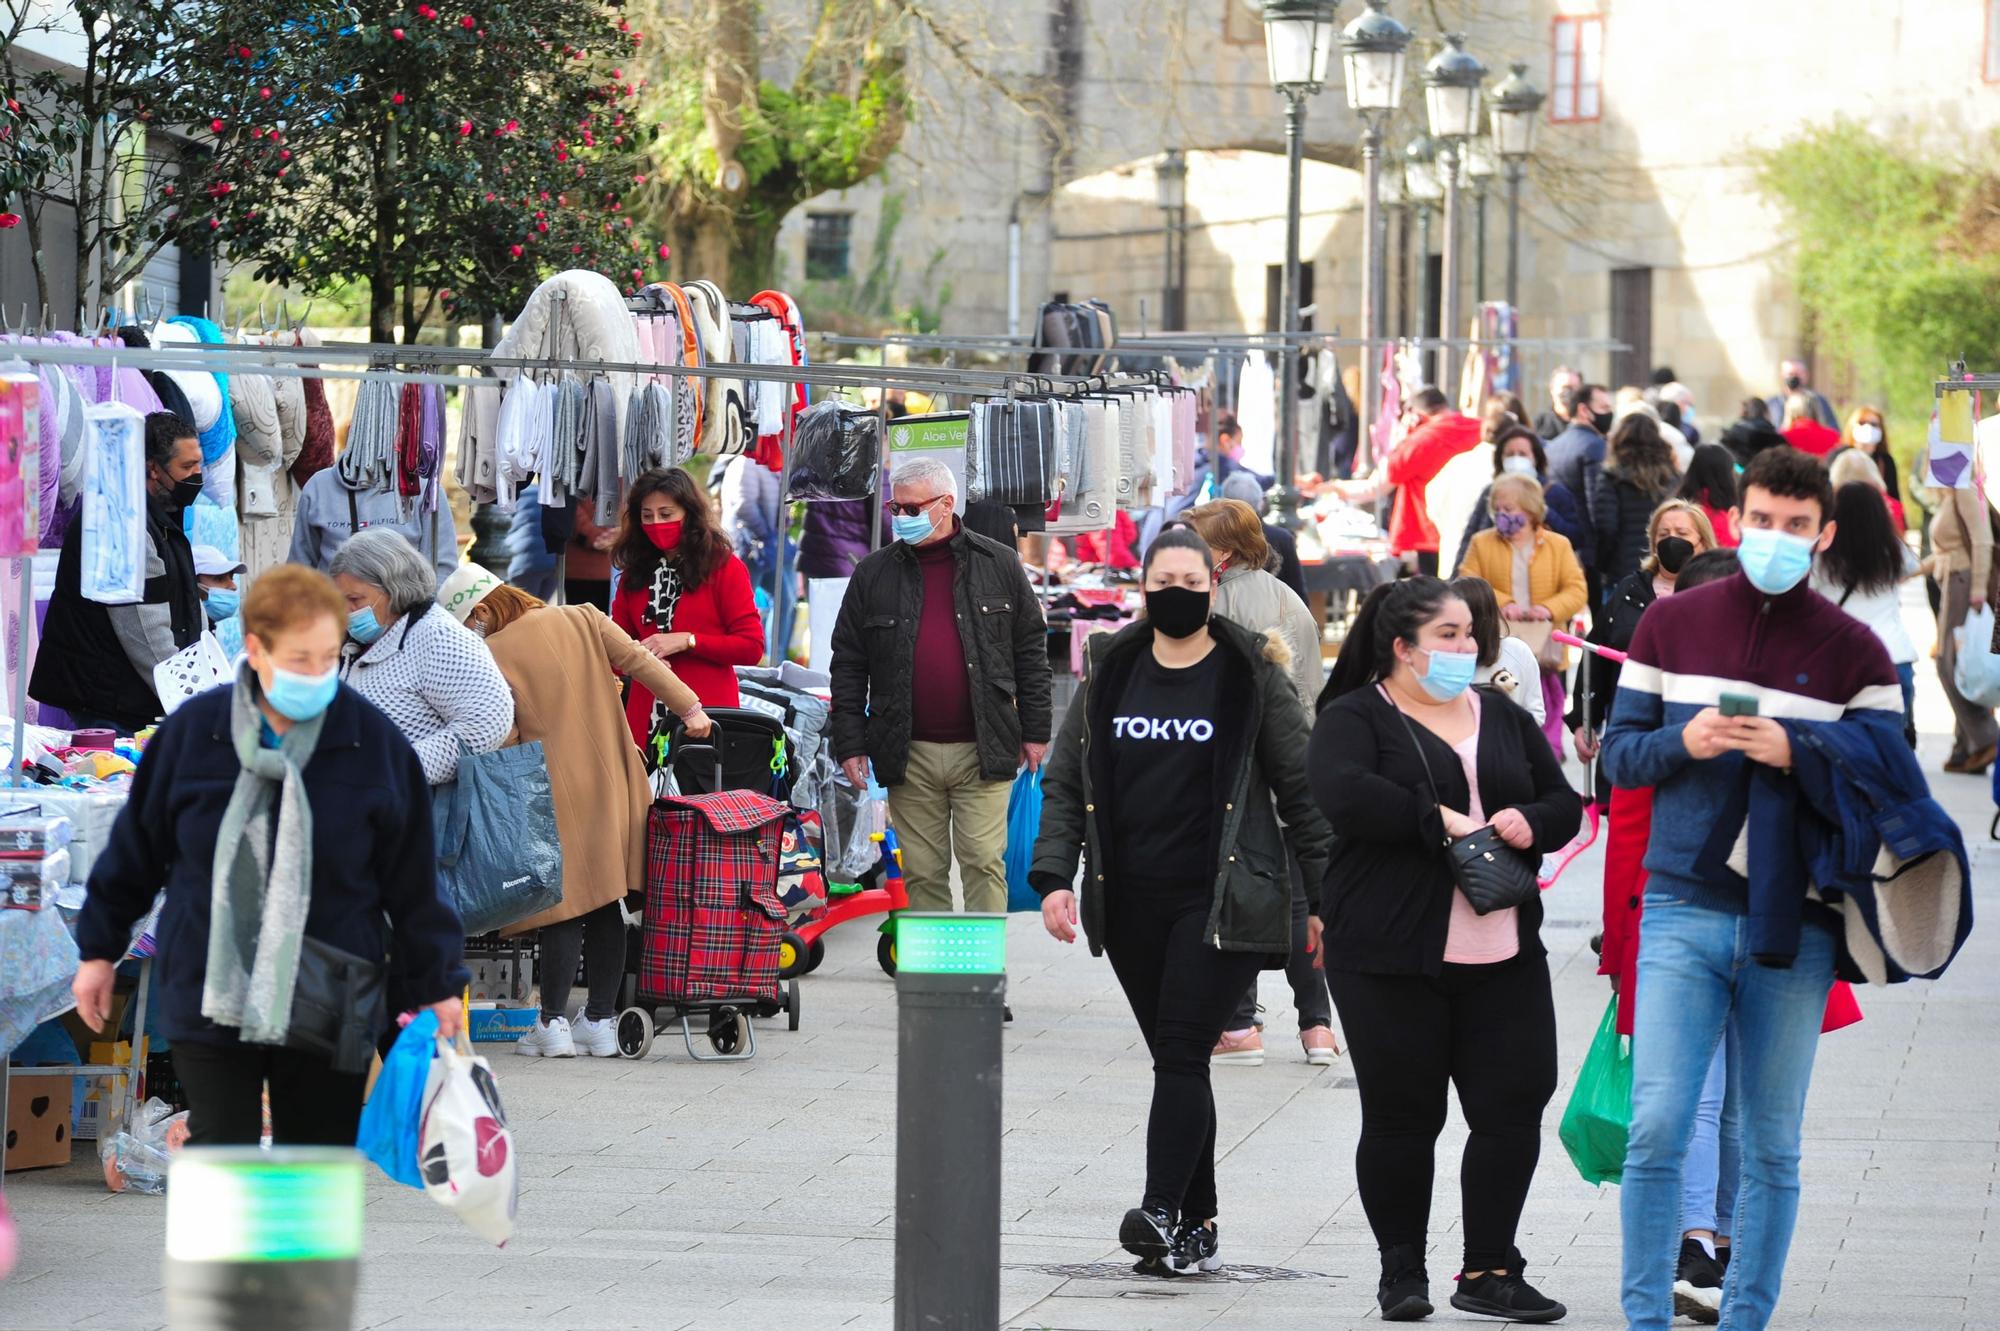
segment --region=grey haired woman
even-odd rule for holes
[[[498,748],[515,723],[512,694],[484,642],[436,605],[437,583],[434,567],[401,535],[386,529],[371,528],[355,534],[335,556],[329,570],[349,609],[341,679],[386,714],[412,744],[433,787],[455,778],[461,743],[475,754]]]

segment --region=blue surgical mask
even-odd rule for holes
[[[1737,552],[1741,569],[1753,586],[1767,595],[1780,595],[1791,590],[1804,580],[1811,570],[1816,541],[1812,538],[1797,536],[1767,528],[1744,528]]]
[[[1417,678],[1420,685],[1436,702],[1448,702],[1460,695],[1473,683],[1478,665],[1477,652],[1450,652],[1431,649],[1428,669]]]
[[[240,593],[232,589],[211,588],[207,592],[205,603],[210,620],[217,622],[234,617],[238,612],[240,605]]]
[[[893,534],[896,538],[912,545],[918,544],[929,538],[934,530],[934,524],[929,516],[919,514],[915,516],[892,515],[891,521]]]
[[[348,634],[355,641],[364,645],[371,644],[382,636],[384,630],[371,607],[365,607],[350,613],[348,621]]]
[[[1504,473],[1534,477],[1538,476],[1538,470],[1533,457],[1510,456],[1504,459],[1502,465]]]
[[[277,711],[296,722],[310,721],[324,712],[337,694],[339,685],[337,668],[320,675],[308,675],[285,671],[274,666],[272,681],[264,696]]]

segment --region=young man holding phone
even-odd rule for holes
[[[1785,778],[1793,762],[1786,720],[1883,727],[1900,734],[1901,696],[1897,675],[1874,633],[1805,585],[1814,555],[1833,539],[1831,486],[1822,463],[1786,446],[1760,453],[1742,477],[1742,501],[1730,518],[1741,539],[1739,575],[1658,601],[1638,624],[1603,743],[1603,761],[1614,786],[1655,788],[1633,1044],[1633,1116],[1623,1183],[1623,1306],[1631,1331],[1665,1331],[1672,1319],[1681,1176],[1704,1078],[1726,1027],[1736,1031],[1730,1078],[1741,1104],[1743,1177],[1721,1317],[1733,1329],[1761,1331],[1775,1310],[1797,1209],[1799,1145],[1805,1098],[1837,951],[1831,914],[1801,894],[1788,922],[1749,889],[1743,791],[1759,764]]]

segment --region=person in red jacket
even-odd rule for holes
[[[1786,399],[1783,420],[1780,431],[1792,446],[1802,452],[1824,458],[1841,445],[1841,432],[1823,423],[1818,417],[1814,397],[1799,391]]]
[[[748,569],[732,551],[702,488],[682,469],[649,470],[632,483],[613,557],[621,576],[611,619],[673,670],[696,694],[704,708],[737,707],[740,701],[734,666],[758,664],[766,647]],[[626,715],[636,742],[645,749],[660,711],[651,692],[633,682],[626,697]]]
[[[1482,439],[1480,421],[1452,410],[1445,394],[1435,387],[1425,387],[1413,396],[1410,406],[1413,422],[1372,480],[1337,483],[1336,490],[1350,502],[1364,502],[1388,487],[1396,487],[1388,535],[1392,554],[1407,559],[1413,555],[1417,571],[1434,576],[1438,573],[1440,537],[1427,508],[1426,489],[1450,460],[1478,445]]]

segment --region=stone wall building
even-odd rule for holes
[[[1813,350],[1788,281],[1783,235],[1753,183],[1750,154],[1838,116],[1918,128],[1947,145],[2000,126],[2000,0],[1762,0],[1738,5],[1692,5],[1663,0],[1392,0],[1389,11],[1419,33],[1392,153],[1417,132],[1422,100],[1416,72],[1436,43],[1436,12],[1499,77],[1518,59],[1548,97],[1522,201],[1522,335],[1621,340],[1633,350],[1582,357],[1588,375],[1627,383],[1666,363],[1694,388],[1706,420],[1727,419],[1743,394],[1774,391],[1779,358]],[[1005,8],[952,0],[939,9],[987,26],[990,82],[940,70],[927,105],[883,181],[809,202],[787,225],[787,263],[803,272],[809,233],[867,254],[886,196],[900,196],[898,301],[935,307],[946,284],[945,329],[989,334],[1028,324],[1039,302],[1058,292],[1111,299],[1127,326],[1157,325],[1165,282],[1163,214],[1155,204],[1152,164],[1169,147],[1190,154],[1187,324],[1229,331],[1276,326],[1272,273],[1283,258],[1282,105],[1267,85],[1261,24],[1245,0],[1038,0]],[[1359,332],[1359,131],[1336,76],[1308,107],[1304,247],[1316,328]],[[1419,332],[1417,226],[1403,208],[1391,214],[1389,331]],[[1496,177],[1489,200],[1485,295],[1502,296],[1507,232],[1503,182]],[[1820,361],[1815,381],[1844,402],[1878,392],[1865,369]],[[1469,206],[1462,230],[1462,308],[1470,309],[1476,273]],[[1032,116],[994,90],[994,83],[1043,95],[1053,114]],[[1433,226],[1429,262],[1435,266],[1443,228]],[[820,245],[821,272],[837,251]],[[1342,24],[1361,12],[1346,0]]]

